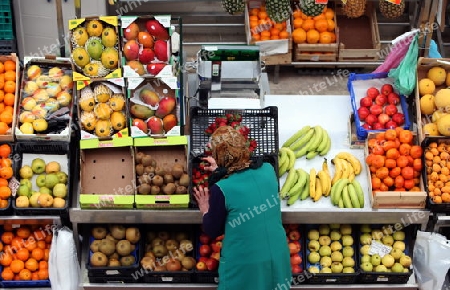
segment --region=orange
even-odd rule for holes
[[[48,269],[39,269],[38,274],[39,280],[45,280],[49,279],[49,276]]]
[[[12,167],[12,160],[9,158],[1,158],[0,161],[0,167]],[[6,186],[8,185],[8,181],[4,179],[0,178],[0,186]],[[6,183],[6,184],[3,183],[7,182]]]
[[[261,38],[260,34],[254,34],[253,33],[252,38],[254,41],[259,41]]]
[[[303,19],[299,18],[294,18],[293,23],[294,29],[297,28],[301,28],[303,23]]]
[[[1,122],[0,120],[0,135],[5,135],[9,129],[8,123],[7,125],[5,122]]]
[[[0,255],[0,265],[5,266],[9,266],[12,262],[13,258],[11,254],[9,253],[2,253],[4,254]]]
[[[5,106],[13,106],[15,102],[15,95],[12,93],[6,93],[4,97],[3,103],[4,101]]]
[[[304,29],[302,28],[296,28],[292,33],[292,35],[294,43],[299,44],[305,43],[306,41],[306,33]]]
[[[45,232],[41,231],[43,230],[35,229],[33,232],[34,237],[39,241],[43,241],[45,238]]]
[[[336,34],[332,32],[330,32],[331,38],[331,42],[334,43],[336,42]]]
[[[280,32],[277,28],[271,28],[270,31],[271,36],[278,36]]]
[[[333,32],[335,29],[335,23],[332,19],[328,19],[326,20],[327,22],[327,30],[331,32]]]
[[[271,40],[271,39],[270,35],[269,37],[265,36],[263,38],[262,36],[260,40],[263,41]]]
[[[30,281],[32,279],[32,275],[30,270],[26,269],[22,269],[19,273],[20,280],[25,281]]]
[[[258,26],[258,21],[252,20],[248,23],[250,24],[250,28],[254,28]]]
[[[9,80],[7,80],[4,85],[4,88],[3,88],[6,93],[14,93],[16,90],[16,85],[15,81]]]
[[[16,75],[15,71],[6,71],[4,74],[4,78],[5,82],[8,81],[15,81],[16,79]]]
[[[301,10],[299,9],[295,9],[292,14],[294,19],[297,18],[301,18],[303,14]]]
[[[322,32],[320,32],[319,39],[319,43],[325,44],[329,44],[332,43],[332,37],[330,32],[326,31]],[[1,114],[0,117],[1,119]]]
[[[0,90],[0,102],[2,102],[4,98],[4,94],[5,94],[3,90]]]
[[[267,12],[263,11],[259,11],[261,12],[258,12],[258,17],[259,19],[263,19],[263,20],[267,18],[268,16]]]
[[[12,167],[3,167],[1,168],[0,169],[0,178],[9,179],[13,176],[13,171]],[[5,196],[3,195],[7,194],[11,195],[11,189],[10,191],[9,187],[6,187],[2,186],[4,187],[0,187],[0,196]]]
[[[29,256],[29,252],[26,248],[22,248],[17,251],[16,252],[16,258],[20,260],[25,262],[26,261],[28,260]]]
[[[315,29],[320,32],[323,32],[328,30],[328,23],[326,19],[324,18],[325,19],[320,19],[315,21],[314,26]]]
[[[313,20],[317,21],[318,20],[322,20],[326,19],[325,15],[322,13],[318,15],[313,17]]]
[[[39,265],[37,261],[34,259],[33,258],[29,258],[25,263],[25,268],[31,271],[35,271],[39,269]]]
[[[52,234],[48,234],[45,238],[45,242],[48,244],[50,244],[52,241],[53,235]]]
[[[26,239],[30,236],[31,232],[29,228],[25,226],[23,226],[19,228],[16,231],[16,236],[20,237],[21,238]]]
[[[0,144],[0,157],[4,158],[8,158],[11,153],[11,149],[10,145],[6,144],[2,144],[1,146]]]
[[[249,21],[255,21],[259,20],[258,16],[256,15],[252,15],[250,16],[249,17]]]
[[[39,269],[48,269],[48,262],[46,261],[39,261]]]
[[[274,28],[278,29],[280,31],[284,30],[284,26],[283,23],[275,23]]]
[[[320,35],[318,31],[314,29],[313,29],[306,31],[306,37],[307,43],[312,44],[318,43],[320,38]]]
[[[24,247],[24,241],[23,239],[16,236],[12,239],[11,243],[11,247],[12,247],[14,251],[18,251],[20,249]]]
[[[4,111],[5,106],[3,102],[1,102],[0,105],[0,113]]]
[[[257,8],[252,8],[249,13],[251,16],[257,16],[260,10]]]
[[[24,262],[20,260],[16,259],[11,262],[10,267],[13,273],[20,273],[21,270],[24,269]]]
[[[37,248],[44,250],[46,248],[46,244],[44,239],[46,238],[41,239],[43,240],[38,240],[37,243]]]
[[[4,107],[4,111],[10,112],[12,115],[14,110],[13,107],[11,105],[8,105]]]
[[[34,237],[30,235],[27,239],[25,244],[26,248],[28,251],[32,251],[33,249],[37,248],[37,243]]]
[[[260,34],[262,39],[263,38],[268,37],[270,38],[270,31],[266,30],[264,32],[263,30]]]
[[[2,62],[0,62],[0,73],[3,73],[5,69],[4,70],[4,66]]]
[[[280,39],[288,39],[289,37],[289,33],[285,30],[281,30],[283,31],[280,31],[279,35]]]
[[[324,13],[326,18],[328,19],[332,19],[334,18],[334,14],[335,14],[333,10],[331,9],[333,8],[327,8]]]
[[[33,249],[31,253],[31,257],[37,260],[38,261],[40,261],[45,258],[44,257],[45,253],[43,249],[39,248],[34,248],[36,249]]]
[[[32,272],[32,281],[40,280],[39,279],[38,272],[36,271],[34,272]]]
[[[4,244],[9,245],[11,244],[13,237],[14,239],[14,235],[13,233],[9,231],[5,231],[1,236],[1,240]]]
[[[277,35],[271,35],[270,39],[273,40],[277,40],[281,38]]]
[[[15,62],[11,60],[8,60],[4,62],[4,67],[5,71],[9,71],[10,70],[15,71],[16,69],[16,64]]]
[[[48,245],[48,249],[47,247],[44,251],[44,258],[43,260],[44,262],[49,260],[50,251],[49,247],[50,248],[50,244],[46,244]]]
[[[8,281],[10,281],[14,279],[14,274],[10,268],[8,267],[9,268],[4,268],[1,274],[2,279]]]
[[[310,30],[310,29],[314,29],[315,23],[315,21],[311,19],[307,19],[303,21],[301,29],[302,27],[306,32]]]
[[[11,125],[13,117],[11,113],[7,111],[2,111],[4,112],[0,113],[0,121],[3,122],[4,122],[9,125],[10,123]]]

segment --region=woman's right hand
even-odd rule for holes
[[[206,156],[208,157],[204,157],[201,159],[207,162],[207,163],[204,167],[205,170],[208,171],[212,172],[216,170],[218,166],[215,160],[212,156]]]

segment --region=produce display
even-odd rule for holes
[[[249,9],[248,14],[249,24],[252,42],[261,41],[284,39],[289,39],[290,35],[290,31],[288,29],[287,20],[276,21],[275,19],[281,20],[276,15],[272,16],[274,19],[269,15],[271,10],[267,6],[269,2],[267,0],[266,4],[259,7],[256,7]],[[288,0],[288,7],[291,7]],[[290,15],[289,13],[285,15]]]
[[[12,147],[8,144],[1,144],[0,147],[0,205],[0,209],[5,209],[9,206],[9,202],[12,192],[9,186],[9,182],[14,175],[13,165],[11,157]]]
[[[336,32],[335,13],[333,9],[322,5],[318,5],[313,2],[310,7],[321,7],[321,10],[314,13],[308,9],[305,11],[301,6],[296,8],[293,13],[293,28],[292,37],[295,44],[325,44],[336,43]],[[305,13],[312,13],[318,15],[311,16]],[[303,53],[308,52],[308,50],[305,46],[305,51],[300,52]],[[301,3],[307,1],[299,1]]]
[[[16,111],[15,105],[17,85],[18,79],[17,73],[16,62],[10,59],[5,60],[0,62],[0,72],[2,76],[0,79],[0,95],[3,96],[0,101],[0,108],[3,108],[0,114],[0,135],[12,134],[12,125],[14,116],[14,112]]]
[[[20,227],[14,228],[10,225],[4,225],[0,245],[0,265],[2,266],[1,277],[4,283],[9,281],[13,287],[15,281],[30,281],[30,286],[37,285],[36,282],[44,282],[48,287],[49,283],[49,276],[48,265],[50,249],[53,237],[50,225],[43,226],[39,225],[27,226],[29,225],[20,225]]]
[[[139,261],[139,250],[139,243],[141,239],[141,234],[139,228],[135,227],[126,227],[122,225],[112,224],[111,225],[95,226],[91,229],[91,234],[89,244],[89,266],[94,268],[99,267],[128,267],[137,265]]]
[[[450,162],[448,162],[450,155],[450,149],[448,141],[444,140],[438,140],[429,142],[424,149],[424,155],[426,178],[426,184],[428,195],[433,204],[446,204],[450,203]]]
[[[411,131],[398,127],[395,129],[389,129],[384,132],[380,132],[369,136],[367,143],[367,152],[365,160],[370,173],[370,182],[372,191],[421,191],[420,184],[420,177],[423,166],[422,161],[423,150],[421,146],[415,144],[415,137]]]
[[[286,233],[289,250],[290,254],[290,258],[291,270],[292,274],[299,274],[304,272],[303,264],[303,251],[302,247],[304,238],[301,232],[299,224],[286,224],[284,226]]]
[[[70,29],[71,39],[71,59],[77,72],[88,78],[93,78],[104,77],[113,71],[119,68],[119,46],[117,26],[117,17],[102,18],[77,19],[69,21],[69,27],[74,27]]]
[[[22,81],[19,105],[17,128],[16,135],[45,134],[61,134],[64,130],[66,135],[70,138],[70,133],[69,126],[72,116],[73,92],[72,69],[69,63],[63,63],[59,65],[56,63],[50,63],[46,64],[45,61],[32,60],[25,67]]]
[[[102,81],[98,82],[94,82],[87,85],[79,91],[79,117],[82,130],[81,138],[83,139],[96,137],[97,138],[102,138],[109,137],[127,128],[127,106],[123,88],[106,81]]]
[[[210,238],[209,236],[204,233],[201,233],[198,240],[199,241],[198,248],[197,262],[195,267],[197,271],[215,271],[217,272],[219,264],[220,258],[220,253],[222,246],[222,241],[225,237],[222,235],[214,239]]]

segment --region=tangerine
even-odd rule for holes
[[[2,62],[0,62],[0,73],[4,73],[4,66]]]
[[[9,158],[1,158],[0,161],[0,167],[12,167],[12,160]],[[8,181],[5,179],[0,178],[0,186],[6,186],[8,185]]]
[[[37,245],[36,241],[34,237],[30,235],[25,242],[25,246],[28,251],[31,251],[37,247]]]
[[[323,31],[325,32],[320,32],[319,44],[320,43],[325,44],[329,44],[333,42],[333,40],[332,33],[327,31]]]
[[[44,261],[39,261],[39,269],[48,269],[48,262],[43,260]]]
[[[31,232],[29,228],[25,226],[23,226],[19,227],[16,231],[16,236],[20,237],[21,238],[26,239],[30,236]]]
[[[36,248],[34,249],[33,249],[31,253],[31,257],[37,260],[37,261],[41,261],[44,258],[45,254],[44,250],[40,248]]]
[[[12,255],[10,253],[6,252],[5,252],[1,255],[0,256],[0,265],[4,266],[8,266],[12,263],[13,259]]]
[[[306,39],[307,43],[311,44],[315,44],[319,42],[320,38],[320,34],[317,30],[313,29],[311,29],[306,32]]]
[[[13,176],[13,171],[12,167],[3,167],[1,168],[0,169],[0,178],[9,179]],[[4,187],[0,187],[0,197],[3,193],[7,193],[7,190],[3,188],[6,188]],[[9,196],[11,193],[11,191],[8,186],[7,188],[9,189]]]
[[[35,271],[39,269],[39,265],[37,261],[34,259],[33,258],[29,258],[25,263],[25,268],[31,271]]]
[[[26,248],[22,248],[18,250],[17,250],[15,255],[17,259],[18,259],[25,262],[26,261],[28,260],[29,256],[29,252]]]
[[[10,268],[8,267],[6,268],[4,268],[1,274],[2,279],[8,281],[10,281],[14,279],[14,274]]]
[[[7,125],[5,122],[1,122],[0,120],[0,135],[6,135],[9,129],[8,123]]]
[[[311,29],[315,29],[314,28],[315,25],[314,20],[310,19],[304,19],[304,20],[301,27],[303,30],[307,32],[308,31]]]
[[[7,111],[2,111],[4,112],[0,113],[0,121],[3,122],[4,122],[9,125],[12,123],[13,116],[11,112]]]
[[[22,269],[19,273],[20,280],[25,281],[30,281],[32,279],[32,275],[30,270],[26,269]]]
[[[322,13],[324,13],[326,18],[332,20],[330,19],[334,19],[335,14],[332,8],[326,8],[326,11]]]
[[[16,79],[16,75],[15,71],[13,71],[9,70],[11,71],[6,71],[4,74],[4,78],[5,82],[8,81],[14,81],[14,83]]]
[[[9,231],[5,231],[1,236],[1,240],[4,244],[9,245],[11,244],[12,240],[14,237],[14,236],[13,232]]]
[[[15,62],[11,60],[8,60],[4,62],[4,67],[5,71],[15,71],[16,69],[16,64]]]
[[[8,158],[11,153],[11,149],[10,145],[6,144],[2,144],[1,146],[0,144],[0,157],[4,158]]]
[[[15,95],[12,93],[6,93],[4,97],[4,100],[3,101],[5,105],[5,109],[6,111],[6,106],[14,106],[15,100]]]
[[[39,280],[47,280],[49,277],[48,269],[39,269],[38,274]]]
[[[16,259],[11,262],[10,267],[13,273],[18,274],[16,273],[20,273],[21,270],[24,269],[24,262],[21,260]]]
[[[285,30],[281,30],[283,31],[280,31],[279,35],[280,39],[288,39],[289,37],[289,33]]]
[[[326,19],[324,18],[322,19],[315,20],[314,27],[316,30],[320,32],[324,32],[328,30],[328,24]]]

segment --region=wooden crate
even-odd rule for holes
[[[445,69],[447,73],[450,73],[450,58],[442,58],[438,59],[434,58],[429,58],[419,57],[417,65],[417,81],[415,93],[416,115],[416,119],[418,131],[419,142],[423,141],[426,136],[431,138],[436,137],[443,137],[441,136],[430,136],[426,134],[423,130],[423,126],[432,121],[432,115],[425,115],[421,114],[420,105],[420,97],[418,87],[419,82],[422,78],[426,78],[428,70],[434,67],[439,66]],[[439,89],[446,88],[445,82],[442,86],[436,86],[435,94]],[[443,63],[439,61],[447,62],[448,63]]]
[[[365,14],[361,17],[352,19],[345,16],[342,11],[342,7],[337,7],[336,12],[337,18],[339,18],[339,26],[340,30],[339,41],[339,61],[377,61],[379,58],[379,53],[381,48],[380,37],[376,14],[376,10],[370,1],[366,6]],[[359,37],[355,37],[356,34]]]
[[[424,188],[423,180],[420,176],[420,187],[421,191],[372,191],[371,173],[368,167],[366,169],[367,174],[368,186],[370,201],[372,208],[377,209],[385,209],[390,208],[395,209],[399,208],[418,209],[423,209],[426,205],[426,201],[428,196]],[[368,144],[369,140],[375,138],[377,133],[369,133],[366,140],[366,144],[364,149],[365,157],[367,157],[369,153],[368,148]],[[414,144],[417,144],[417,136],[415,136]]]

